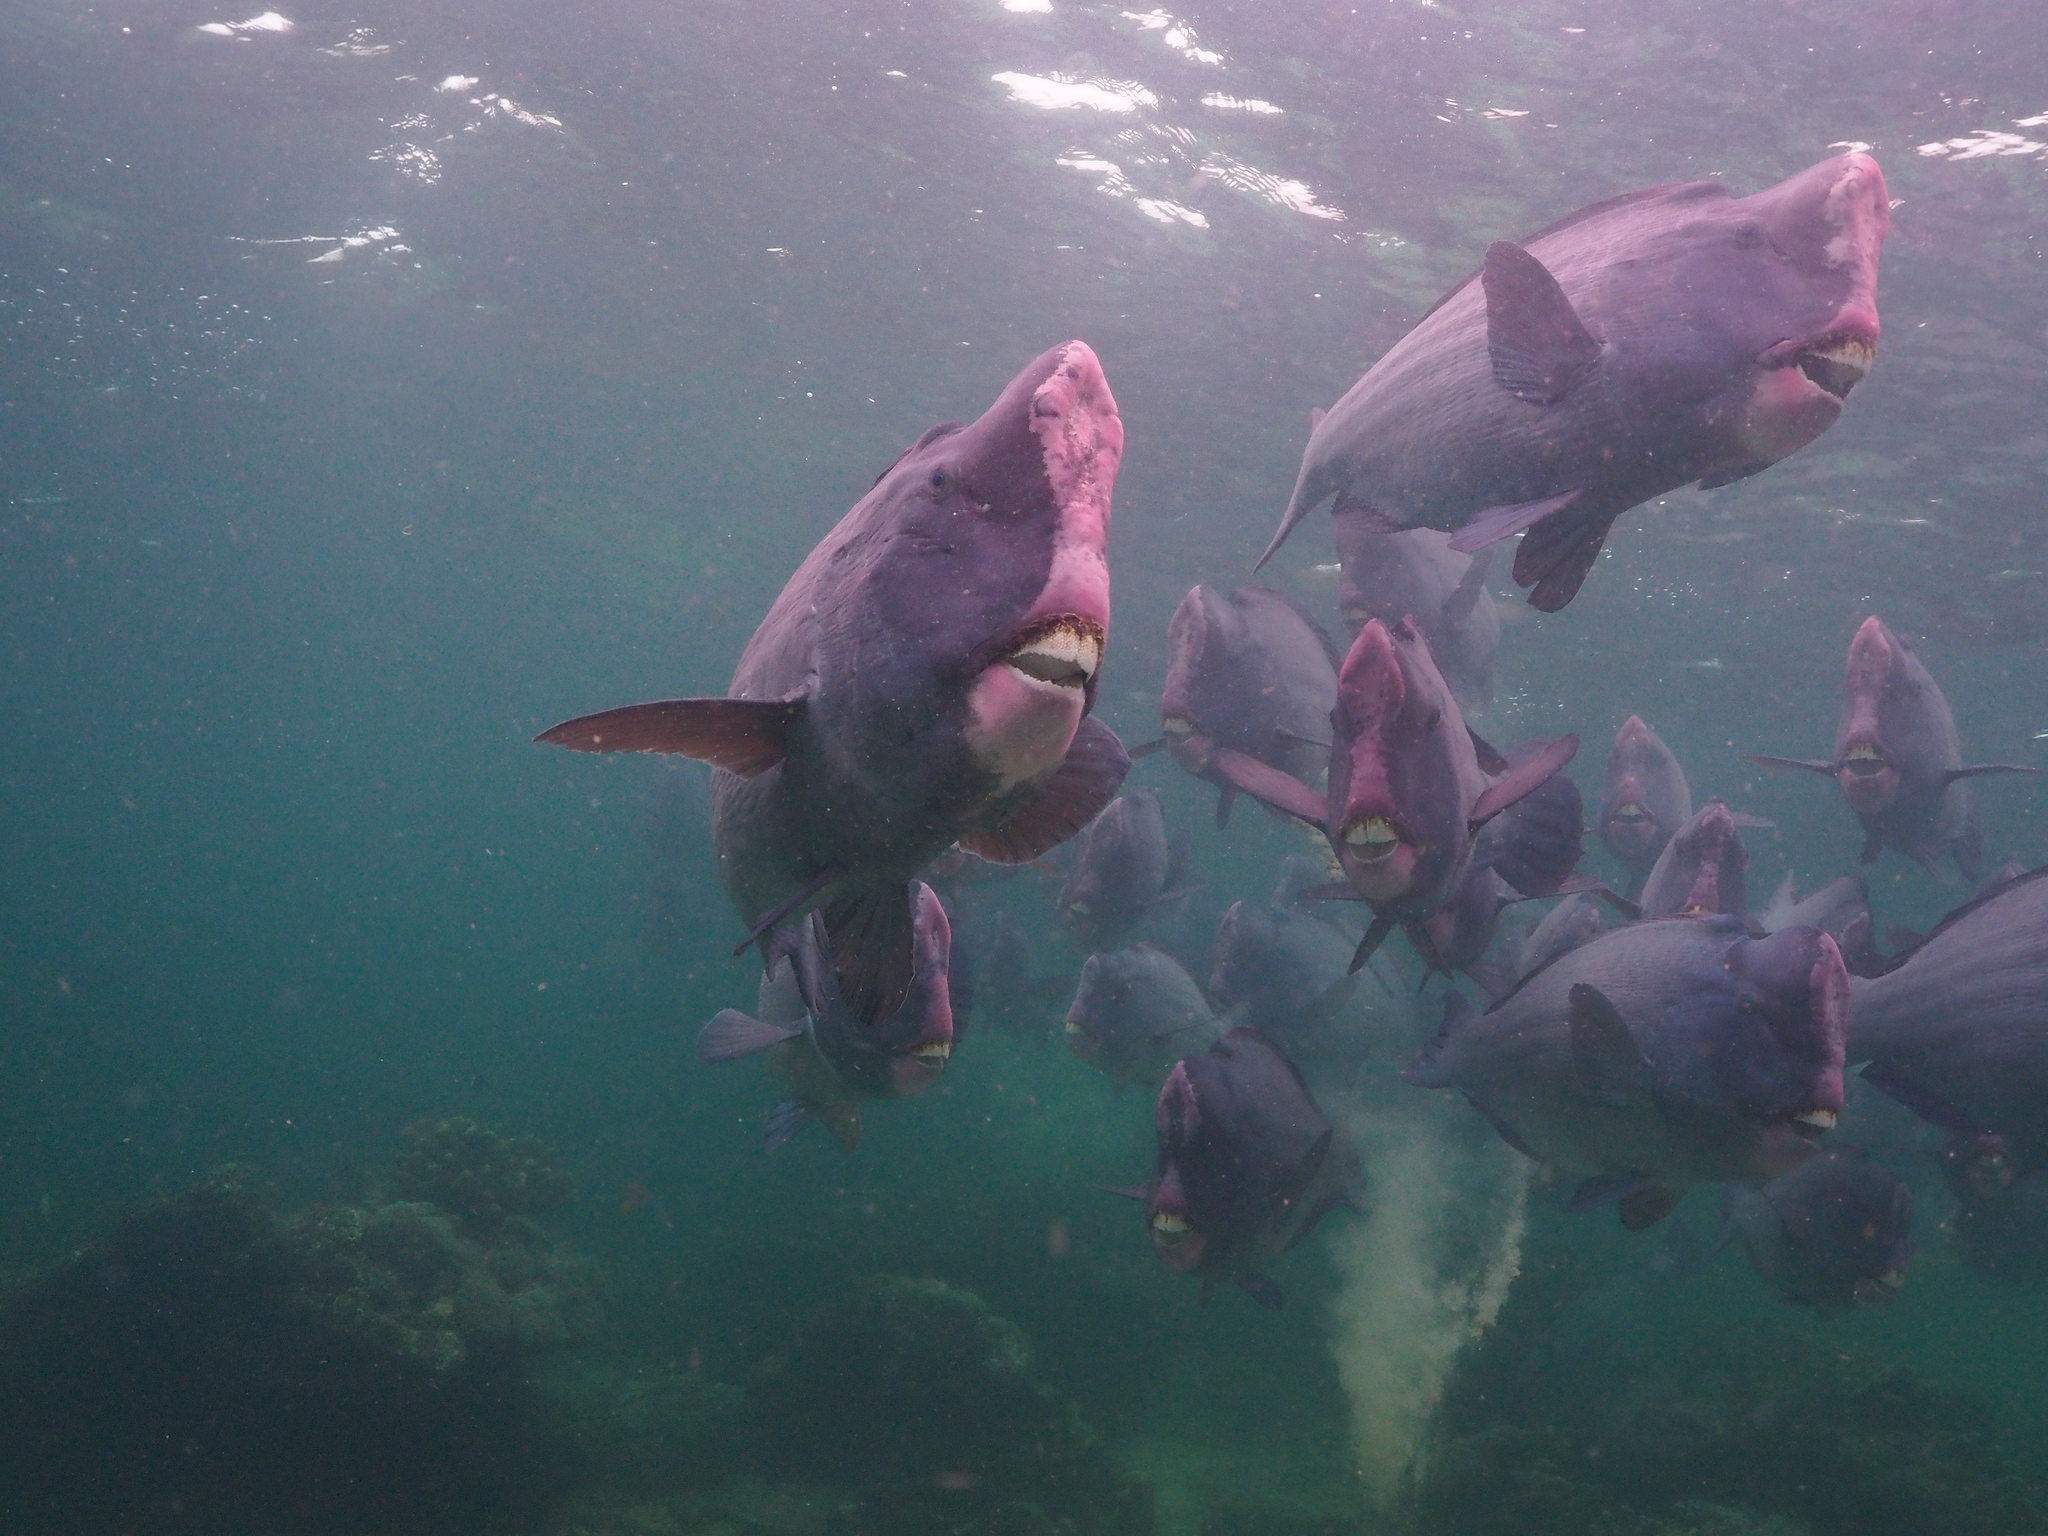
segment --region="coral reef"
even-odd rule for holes
[[[832,1536],[885,1532],[898,1536],[1146,1536],[1153,1526],[1150,1487],[1119,1467],[1075,1409],[1032,1374],[1028,1345],[1021,1331],[972,1294],[931,1279],[880,1277],[859,1284],[845,1300],[811,1318],[782,1351],[758,1368],[751,1392],[774,1431],[779,1474],[810,1476],[854,1490],[859,1498],[828,1522]]]
[[[543,1143],[530,1136],[510,1138],[480,1127],[464,1116],[436,1122],[418,1121],[400,1132],[401,1150],[394,1168],[395,1189],[404,1199],[431,1203],[473,1225],[489,1228],[509,1216],[534,1217],[559,1209],[575,1199],[575,1186]]]
[[[527,1529],[580,1465],[575,1447],[526,1380],[527,1357],[590,1336],[605,1315],[597,1274],[499,1201],[481,1226],[421,1201],[321,1207],[282,1218],[227,1178],[129,1214],[104,1238],[38,1277],[0,1306],[1,1528],[12,1533],[119,1531],[144,1536],[281,1531],[329,1536]],[[552,1164],[530,1148],[520,1158],[530,1168]]]

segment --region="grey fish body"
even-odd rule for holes
[[[1578,589],[1615,517],[1646,499],[1692,481],[1715,486],[1757,472],[1826,431],[1875,354],[1877,255],[1888,226],[1888,204],[1877,162],[1857,151],[1822,162],[1767,190],[1738,200],[1712,181],[1653,188],[1596,203],[1516,245],[1497,242],[1481,272],[1452,290],[1314,425],[1288,508],[1265,559],[1304,515],[1335,497],[1338,515],[1384,531],[1417,526],[1467,531],[1456,547],[1471,550],[1529,527],[1514,572],[1538,608],[1560,609]]]
[[[1867,1062],[1862,1075],[1924,1118],[1962,1133],[1996,1132],[2032,1161],[2048,1156],[2048,868],[1996,888],[1954,912],[1921,943],[1879,977],[1854,980],[1850,1057]]]
[[[1584,944],[1604,930],[1605,920],[1599,899],[1587,892],[1576,892],[1557,903],[1530,934],[1516,955],[1517,977],[1526,977],[1563,954]]]
[[[1382,1019],[1404,1017],[1406,1011],[1371,972],[1349,973],[1348,966],[1355,944],[1318,916],[1280,906],[1262,906],[1240,900],[1227,911],[1217,930],[1208,994],[1213,1005],[1260,1032],[1313,1082],[1349,1084],[1370,1051]]]
[[[1856,1148],[1831,1144],[1797,1169],[1758,1187],[1730,1186],[1724,1212],[1724,1241],[1740,1238],[1753,1267],[1785,1301],[1829,1312],[1884,1304],[1903,1282],[1911,1251],[1912,1196],[1904,1181]]]
[[[1141,943],[1116,952],[1091,956],[1085,964],[1065,1022],[1066,1042],[1076,1056],[1118,1084],[1157,1083],[1182,1057],[1205,1050],[1222,1035],[1224,1027],[1196,982],[1174,958],[1154,946]]]
[[[1788,1171],[1811,1155],[1810,1131],[1831,1124],[1840,1107],[1848,988],[1833,941],[1811,929],[1753,941],[1732,918],[1648,921],[1600,935],[1555,959],[1482,1014],[1448,1018],[1444,1031],[1403,1075],[1419,1087],[1456,1087],[1517,1147],[1568,1175],[1618,1190],[1631,1179],[1675,1189],[1698,1182],[1760,1181]]]
[[[1383,534],[1340,521],[1336,543],[1343,570],[1338,605],[1352,634],[1375,617],[1390,626],[1413,614],[1428,640],[1434,658],[1463,705],[1490,699],[1501,626],[1498,606],[1484,582],[1491,563],[1491,553],[1464,554],[1449,548],[1449,534],[1425,528]]]
[[[1323,629],[1281,593],[1262,587],[1242,587],[1227,593],[1199,585],[1187,593],[1168,624],[1168,668],[1160,705],[1165,744],[1182,769],[1219,786],[1218,824],[1226,823],[1235,789],[1213,767],[1217,750],[1233,751],[1313,785],[1321,781],[1327,761],[1331,710],[1336,700],[1338,655]]]
[[[1074,840],[1075,848],[1057,900],[1061,919],[1078,942],[1091,951],[1121,947],[1171,892],[1179,861],[1170,842],[1159,797],[1152,789],[1141,789],[1118,797]]]

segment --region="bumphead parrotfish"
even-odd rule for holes
[[[1467,555],[1449,548],[1448,535],[1426,527],[1394,533],[1376,533],[1349,520],[1337,524],[1337,548],[1342,567],[1338,605],[1351,634],[1375,617],[1389,625],[1413,614],[1429,641],[1434,658],[1463,705],[1492,698],[1494,666],[1501,632],[1500,610],[1485,582],[1493,560],[1490,551]]]
[[[935,426],[902,455],[802,563],[751,638],[725,698],[672,700],[618,708],[555,725],[538,739],[579,750],[673,752],[714,763],[713,833],[728,897],[766,953],[789,940],[777,934],[813,907],[822,910],[828,947],[842,992],[863,1024],[878,1021],[901,1004],[911,973],[910,878],[953,843],[995,862],[1026,863],[1074,835],[1111,800],[1129,765],[1115,734],[1090,716],[1111,613],[1105,540],[1124,431],[1099,363],[1086,343],[1071,340],[1029,363],[975,423]]]
[[[1823,1148],[1800,1168],[1758,1187],[1730,1185],[1724,1207],[1723,1244],[1740,1239],[1755,1270],[1785,1301],[1830,1312],[1885,1304],[1903,1283],[1911,1251],[1912,1196],[1904,1180],[1857,1148],[1836,1144]]]
[[[1150,1186],[1130,1193],[1145,1198],[1153,1246],[1174,1271],[1200,1276],[1204,1303],[1221,1280],[1232,1280],[1263,1306],[1277,1308],[1284,1301],[1279,1286],[1262,1272],[1271,1259],[1297,1245],[1330,1210],[1347,1204],[1354,1163],[1293,1066],[1256,1029],[1234,1028],[1207,1051],[1175,1064],[1156,1102],[1157,1155]]]
[[[1122,950],[1091,956],[1085,963],[1065,1021],[1065,1040],[1075,1056],[1122,1086],[1131,1082],[1155,1083],[1182,1057],[1205,1050],[1224,1029],[1197,983],[1171,954],[1142,942]]]
[[[1692,796],[1682,766],[1660,736],[1637,715],[1631,715],[1618,730],[1610,753],[1598,831],[1607,850],[1630,872],[1630,896],[1634,898],[1676,830],[1693,817]]]
[[[801,922],[798,943],[777,956],[761,983],[757,1017],[723,1009],[699,1032],[699,1057],[713,1063],[765,1052],[791,1092],[769,1112],[764,1146],[772,1153],[814,1117],[824,1124],[845,1151],[855,1151],[861,1135],[860,1102],[919,1093],[939,1077],[965,1028],[965,1009],[955,1015],[951,972],[952,936],[944,906],[928,885],[911,884],[913,977],[902,1006],[875,1026],[862,1026],[839,997],[823,944],[820,914],[810,913]],[[804,1002],[806,995],[824,995],[828,1006],[813,1013]]]
[[[1875,159],[1856,151],[1821,162],[1767,190],[1737,199],[1715,180],[1647,188],[1590,205],[1522,241],[1490,245],[1481,270],[1450,291],[1313,426],[1293,494],[1261,565],[1306,514],[1334,497],[1337,518],[1379,532],[1424,525],[1454,532],[1452,548],[1471,553],[1525,530],[1513,574],[1539,610],[1560,610],[1579,589],[1616,517],[1645,500],[1691,482],[1708,489],[1754,474],[1810,442],[1834,423],[1876,356],[1878,255],[1890,221],[1885,184]]]
[[[1161,694],[1162,744],[1185,771],[1218,786],[1217,826],[1226,826],[1237,790],[1213,766],[1214,751],[1226,748],[1308,782],[1319,781],[1328,757],[1329,717],[1336,697],[1339,654],[1324,629],[1282,594],[1267,588],[1243,587],[1226,594],[1199,584],[1185,595],[1169,623],[1167,677]]]
[[[1374,619],[1358,633],[1341,669],[1328,761],[1326,794],[1243,754],[1220,748],[1211,755],[1214,768],[1241,790],[1323,831],[1351,888],[1372,906],[1374,917],[1354,957],[1355,970],[1395,926],[1406,926],[1418,953],[1429,959],[1437,952],[1423,925],[1456,894],[1473,863],[1474,836],[1488,821],[1540,789],[1569,762],[1578,745],[1575,735],[1523,752],[1513,765],[1471,734],[1414,620],[1405,617],[1391,628]],[[1568,850],[1500,846],[1491,851],[1495,869],[1524,868],[1524,895],[1552,894],[1571,871],[1552,860],[1562,850],[1575,861],[1579,847],[1575,790]]]
[[[1982,874],[1982,842],[1967,779],[2000,773],[2037,774],[2040,769],[2008,764],[1963,765],[1957,729],[1946,697],[1917,655],[1873,614],[1859,627],[1849,649],[1834,757],[1824,762],[1755,755],[1749,760],[1765,766],[1802,769],[1834,779],[1867,834],[1862,859],[1871,863],[1886,846],[1898,848],[1934,874],[1943,855],[1952,855],[1964,878],[1975,880]]]
[[[1417,1087],[1457,1088],[1511,1145],[1579,1182],[1575,1208],[1618,1198],[1623,1224],[1637,1230],[1662,1218],[1692,1183],[1763,1181],[1789,1172],[1813,1154],[1812,1138],[1835,1123],[1843,1102],[1850,983],[1834,940],[1814,928],[1797,928],[1754,940],[1733,917],[1650,920],[1598,935],[1537,971],[1480,1015],[1452,993],[1442,1031],[1402,1075]]]
[[[1141,789],[1115,799],[1074,841],[1072,857],[1058,896],[1060,920],[1077,942],[1090,951],[1114,948],[1128,942],[1142,924],[1159,906],[1179,898],[1184,888],[1186,844],[1168,834],[1159,797],[1154,790]]]

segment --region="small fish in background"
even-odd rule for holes
[[[1261,587],[1242,587],[1226,594],[1198,584],[1185,595],[1169,623],[1167,676],[1161,693],[1162,738],[1135,750],[1141,756],[1164,746],[1187,773],[1217,786],[1216,825],[1227,826],[1237,791],[1214,767],[1213,753],[1226,748],[1310,783],[1320,782],[1328,758],[1329,716],[1336,699],[1339,652],[1320,626],[1282,593]]]
[[[1008,1034],[1040,1042],[1052,1038],[1074,989],[1072,973],[1046,966],[1032,931],[1006,909],[990,913],[975,931],[981,942],[971,950],[971,973],[986,980],[975,992],[975,1017]],[[956,922],[955,971],[961,970],[968,959],[958,944],[959,930]]]
[[[1091,951],[1119,948],[1131,940],[1145,921],[1166,904],[1185,896],[1186,836],[1169,836],[1159,796],[1151,789],[1141,789],[1118,797],[1072,841],[1067,871],[1057,899],[1060,920],[1078,944]]]
[[[1646,917],[1725,915],[1741,918],[1747,914],[1746,876],[1749,858],[1741,836],[1742,825],[1761,826],[1754,818],[1740,817],[1718,799],[1711,801],[1675,832],[1643,883],[1637,902]]]
[[[1215,936],[1208,995],[1216,1009],[1259,1031],[1317,1087],[1348,1088],[1377,1043],[1404,1030],[1408,1012],[1372,969],[1349,973],[1348,962],[1356,943],[1322,917],[1289,906],[1238,901],[1226,911]]]
[[[1959,739],[1948,700],[1917,655],[1873,614],[1859,627],[1849,649],[1834,755],[1828,762],[1753,755],[1749,760],[1763,766],[1801,769],[1833,779],[1866,834],[1861,860],[1872,863],[1886,847],[1897,848],[1934,875],[1949,856],[1965,879],[1976,881],[1983,873],[1982,841],[1968,779],[1989,774],[2039,774],[2039,768],[2008,764],[1963,765]]]
[[[1481,270],[1450,291],[1330,409],[1315,418],[1296,484],[1261,567],[1305,515],[1334,498],[1333,517],[1367,533],[1426,526],[1453,531],[1450,548],[1467,554],[1522,533],[1512,574],[1537,609],[1556,612],[1575,596],[1619,514],[1688,482],[1710,489],[1755,474],[1822,435],[1874,361],[1879,330],[1875,294],[1890,205],[1878,163],[1860,150],[1825,160],[1767,190],[1736,199],[1714,180],[1675,184],[1611,198],[1569,215],[1523,241],[1490,245]]]
[[[1574,1210],[1616,1200],[1624,1226],[1637,1231],[1664,1218],[1691,1184],[1763,1181],[1790,1172],[1813,1155],[1815,1137],[1833,1126],[1842,1107],[1850,983],[1833,940],[1816,929],[1791,929],[1758,940],[1732,917],[1645,921],[1598,935],[1534,973],[1481,1014],[1455,992],[1446,997],[1444,1027],[1402,1075],[1416,1087],[1458,1089],[1509,1144],[1576,1183]]]
[[[1862,1149],[1832,1143],[1794,1171],[1757,1187],[1730,1185],[1724,1204],[1722,1246],[1740,1240],[1754,1269],[1784,1301],[1829,1312],[1887,1304],[1904,1282],[1911,1252],[1912,1194],[1902,1178],[1871,1159]]]
[[[1499,608],[1485,584],[1492,561],[1491,550],[1472,555],[1449,549],[1449,534],[1423,527],[1395,533],[1374,532],[1354,521],[1339,520],[1335,534],[1342,570],[1338,602],[1343,619],[1352,635],[1374,618],[1391,625],[1412,614],[1430,643],[1431,651],[1461,705],[1467,706],[1492,699],[1501,624]]]
[[[1994,1133],[1957,1133],[1939,1153],[1938,1166],[1958,1205],[1942,1229],[1957,1245],[1965,1264],[1978,1273],[1997,1280],[2031,1282],[2048,1276],[2048,1171],[2037,1165],[2024,1167],[2004,1138]]]
[[[1565,897],[1546,914],[1519,949],[1516,962],[1518,978],[1525,978],[1563,954],[1579,947],[1605,930],[1605,916],[1599,901],[1592,893],[1578,892]]]
[[[1960,1136],[1997,1135],[2022,1167],[2048,1164],[2048,867],[2001,885],[1957,908],[1911,950],[1890,960],[1882,974],[1852,982],[1851,1057],[1865,1061],[1861,1076],[1925,1121]]]
[[[1855,877],[1839,877],[1798,899],[1794,874],[1788,871],[1757,922],[1766,933],[1788,927],[1809,926],[1820,928],[1835,938],[1852,975],[1869,976],[1881,973],[1884,964],[1874,946],[1867,882]]]
[[[942,904],[930,887],[918,882],[912,886],[914,960],[911,986],[901,1007],[876,1026],[865,1026],[836,994],[821,920],[814,914],[803,924],[797,949],[777,959],[761,983],[758,1017],[723,1009],[699,1033],[699,1055],[708,1063],[765,1053],[790,1092],[769,1111],[763,1149],[773,1153],[813,1119],[823,1123],[846,1153],[857,1149],[862,1133],[860,1106],[863,1101],[920,1094],[939,1078],[964,1032],[964,1015],[954,1015],[950,982],[951,929]],[[813,994],[827,997],[827,1008],[813,1013],[804,999]],[[808,988],[798,977],[807,968],[813,973]]]
[[[1158,1083],[1181,1058],[1207,1049],[1225,1029],[1191,975],[1170,954],[1142,942],[1119,951],[1091,956],[1086,962],[1064,1024],[1068,1047],[1079,1060],[1107,1076],[1116,1086]]]
[[[1217,749],[1212,760],[1218,771],[1244,792],[1322,831],[1353,891],[1372,906],[1373,917],[1353,957],[1352,968],[1362,966],[1394,927],[1405,927],[1418,953],[1428,959],[1436,951],[1423,925],[1455,895],[1473,860],[1476,833],[1493,818],[1541,789],[1577,752],[1575,735],[1527,751],[1512,765],[1470,732],[1416,624],[1405,618],[1390,629],[1375,619],[1361,629],[1344,661],[1332,723],[1326,792],[1230,749]],[[1530,864],[1546,877],[1524,894],[1554,894],[1564,873],[1550,866],[1548,848],[1527,849]],[[1508,840],[1493,846],[1488,865],[1506,872],[1524,854]],[[1575,856],[1578,827],[1570,833]]]
[[[1256,1030],[1238,1026],[1202,1053],[1177,1062],[1161,1088],[1155,1107],[1157,1150],[1152,1178],[1144,1188],[1112,1191],[1145,1201],[1153,1246],[1170,1269],[1199,1277],[1204,1305],[1222,1281],[1233,1281],[1265,1308],[1281,1307],[1281,1287],[1263,1272],[1273,1259],[1297,1245],[1330,1210],[1349,1205],[1357,1167],[1292,1064]]]
[[[1028,363],[975,423],[936,426],[905,451],[803,561],[747,644],[726,697],[667,700],[605,711],[554,725],[537,739],[583,752],[672,752],[713,763],[713,837],[728,895],[768,967],[808,943],[795,930],[818,909],[837,996],[828,998],[816,967],[799,967],[806,1008],[822,1016],[841,1001],[869,1028],[898,1011],[912,984],[914,915],[909,882],[953,844],[998,863],[1028,863],[1075,834],[1116,795],[1129,764],[1120,742],[1091,712],[1106,644],[1111,595],[1105,541],[1124,430],[1097,358],[1085,343],[1071,340]]]
[[[1683,768],[1660,736],[1637,715],[1631,715],[1618,730],[1609,757],[1598,830],[1604,847],[1630,874],[1629,897],[1637,898],[1648,875],[1676,830],[1693,817],[1692,797]]]

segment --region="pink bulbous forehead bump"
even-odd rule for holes
[[[1110,587],[1106,545],[1114,484],[1125,440],[1121,420],[1097,356],[1084,341],[1067,342],[1049,377],[1033,392],[1030,425],[1040,442],[1044,472],[1060,512],[1047,584],[1025,620],[1069,612],[1107,629],[1110,618]]]

